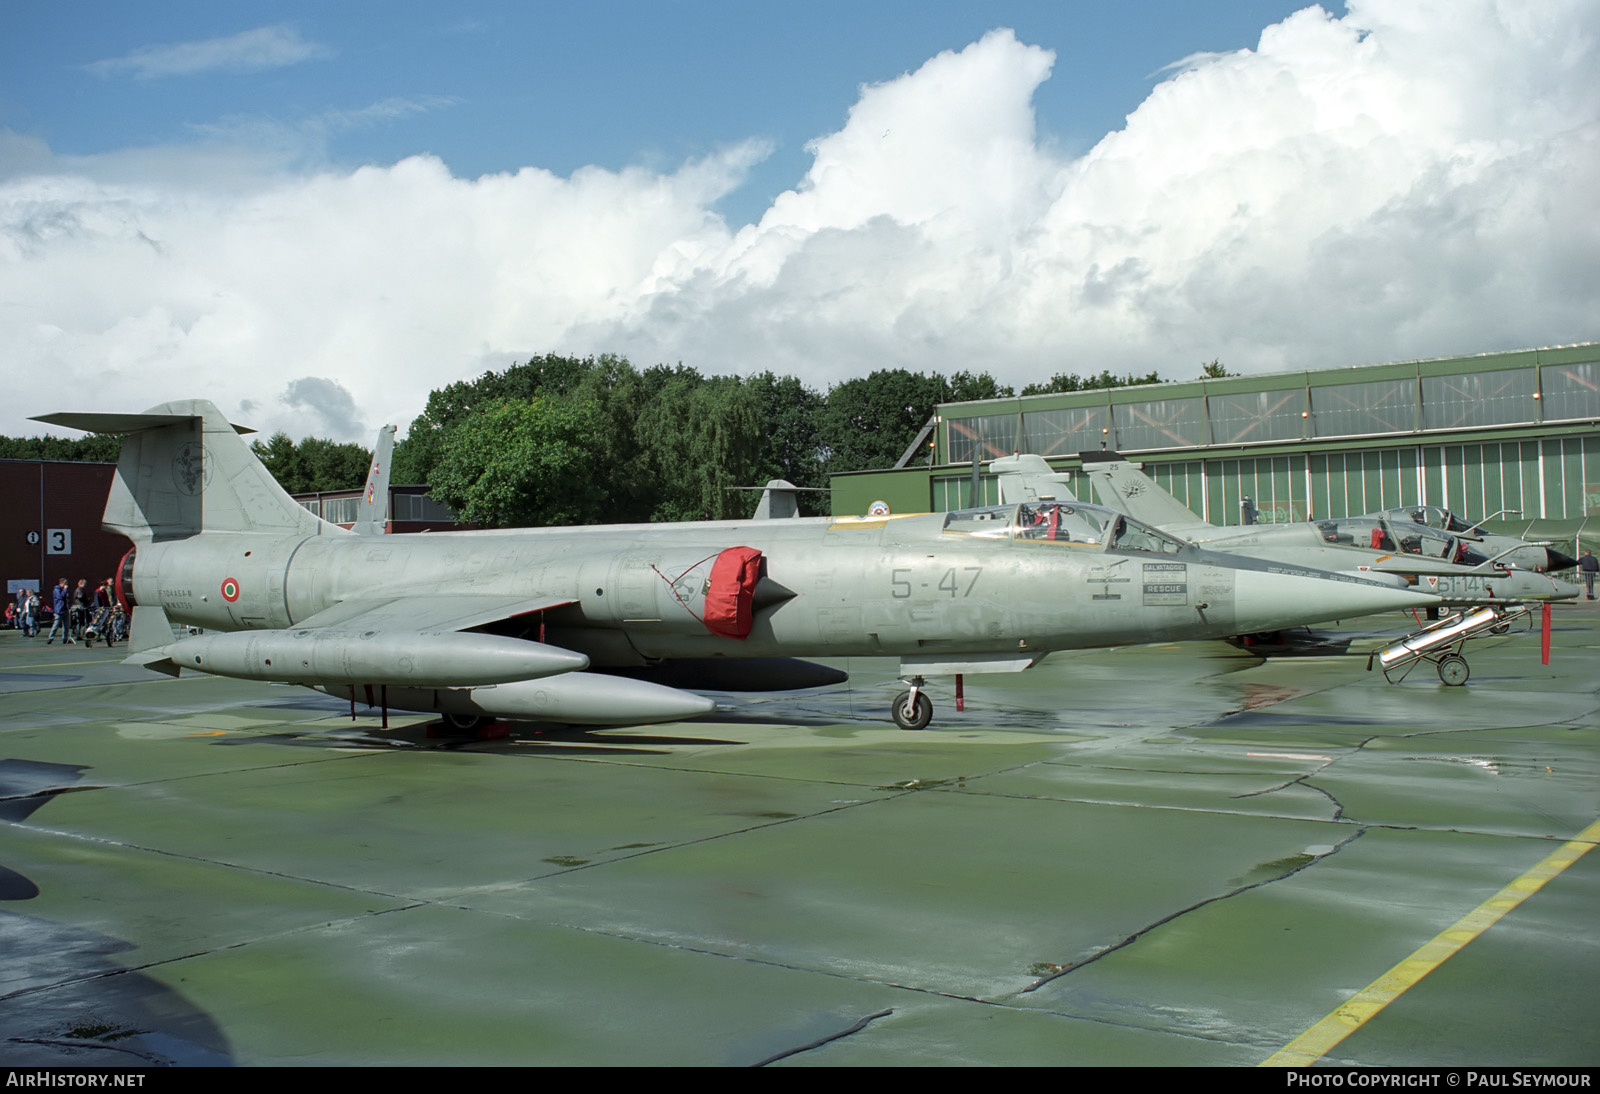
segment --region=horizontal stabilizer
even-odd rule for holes
[[[238,434],[253,431],[232,425],[215,405],[202,399],[164,403],[140,414],[79,412],[60,412],[33,419],[49,424],[97,432],[124,434],[117,470],[105,508],[103,526],[140,543],[178,539],[209,532],[249,532],[305,535],[343,534],[343,530],[316,517],[285,492]]]
[[[123,664],[146,668],[175,677],[180,676],[180,667],[172,659],[164,648],[131,654],[123,660]]]
[[[96,433],[127,434],[145,430],[186,423],[196,416],[188,414],[60,412],[32,417],[28,420]],[[241,434],[248,434],[256,431],[248,427],[233,425],[234,432]]]

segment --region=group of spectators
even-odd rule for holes
[[[95,589],[88,589],[86,579],[80,579],[71,587],[67,578],[61,578],[51,593],[51,604],[46,607],[38,590],[23,589],[18,591],[15,602],[6,604],[5,612],[7,625],[21,630],[26,637],[33,638],[40,632],[47,617],[53,619],[47,637],[47,644],[52,644],[59,633],[65,644],[83,643],[90,646],[97,638],[112,646],[116,633],[115,618],[122,610],[116,596],[113,580],[109,578]]]

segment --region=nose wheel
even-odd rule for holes
[[[932,702],[922,689],[924,682],[922,677],[918,676],[905,681],[910,685],[910,689],[897,696],[892,706],[891,713],[895,723],[901,730],[916,731],[924,730],[931,721],[933,710]]]

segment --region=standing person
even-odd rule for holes
[[[1585,550],[1579,565],[1586,587],[1587,600],[1595,600],[1594,587],[1597,573],[1600,573],[1600,561],[1595,558],[1592,550]]]
[[[47,644],[52,644],[59,629],[65,642],[71,642],[70,621],[68,615],[69,593],[68,578],[61,577],[52,592],[52,602],[54,618],[51,630],[47,638]]]
[[[71,628],[69,643],[82,636],[88,620],[89,594],[86,585],[86,579],[80,578],[71,593],[70,604],[70,614]]]
[[[109,577],[102,585],[97,587],[93,594],[90,625],[85,634],[86,644],[91,644],[90,635],[98,636],[106,642],[107,648],[111,646],[110,624],[111,607],[114,600],[113,583]]]
[[[24,636],[30,638],[36,636],[38,628],[38,616],[40,608],[40,602],[36,593],[32,590],[25,590],[24,597],[24,607],[22,619],[22,627]]]

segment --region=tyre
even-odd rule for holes
[[[451,733],[459,735],[468,735],[473,734],[491,721],[490,717],[466,714],[446,713],[442,715],[443,724]]]
[[[897,726],[903,730],[919,731],[925,728],[931,721],[933,710],[931,701],[925,692],[917,691],[914,702],[910,690],[897,695],[892,708],[892,717]]]

